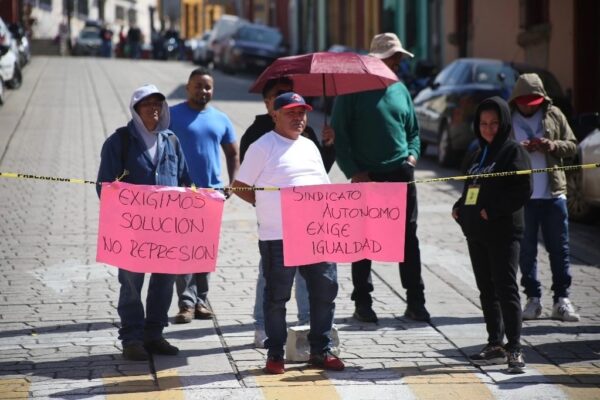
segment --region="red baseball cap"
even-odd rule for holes
[[[517,97],[514,101],[518,104],[521,105],[530,106],[534,106],[539,105],[544,102],[545,98],[543,96],[536,94],[530,94],[528,95],[521,96]]]

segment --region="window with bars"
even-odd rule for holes
[[[89,12],[89,5],[88,0],[77,0],[77,4],[76,9],[78,14],[84,16],[88,16]]]
[[[125,21],[125,11],[124,7],[117,5],[115,8],[115,19],[119,21]]]
[[[526,30],[532,27],[549,23],[549,0],[520,0],[520,27]]]

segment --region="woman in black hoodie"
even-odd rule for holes
[[[524,366],[520,343],[521,323],[521,308],[517,280],[519,245],[523,233],[524,221],[523,207],[531,195],[531,175],[510,174],[502,177],[467,179],[461,196],[453,206],[452,215],[460,225],[466,238],[476,281],[480,294],[480,299],[488,336],[488,344],[477,354],[470,356],[471,361],[478,365],[502,364],[508,361],[508,371],[514,373],[523,372]],[[526,170],[531,169],[529,157],[524,148],[508,137],[511,131],[511,116],[507,103],[499,97],[493,97],[480,102],[476,112],[473,129],[480,143],[480,150],[467,172],[468,175]],[[507,344],[503,347],[503,339],[506,334]]]

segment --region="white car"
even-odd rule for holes
[[[577,171],[569,172],[567,176],[568,190],[568,194],[567,201],[570,218],[576,221],[588,222],[592,220],[594,215],[600,208],[600,168],[587,168]],[[600,114],[595,113],[594,129],[589,133],[585,137],[578,145],[578,154],[577,158],[578,164],[596,164],[600,163]]]
[[[3,20],[0,17],[0,76],[2,88],[0,97],[4,98],[4,86],[15,89],[21,86],[22,82],[22,77],[16,41],[13,39],[11,34]]]
[[[192,60],[195,64],[206,65],[210,62],[209,53],[208,43],[210,36],[211,32],[208,31],[198,37],[190,40],[189,46],[191,50],[192,54]]]

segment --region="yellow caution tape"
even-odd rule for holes
[[[592,163],[587,164],[564,166],[559,166],[548,168],[524,170],[490,173],[471,175],[455,176],[439,178],[424,179],[407,182],[409,184],[414,184],[453,181],[463,181],[467,179],[481,179],[497,177],[504,177],[518,175],[527,175],[536,173],[540,173],[558,171],[562,170],[567,171],[571,171],[596,168],[600,168],[600,163]],[[31,179],[82,184],[96,184],[98,182],[74,178],[67,178],[43,176],[28,174],[5,172],[0,172],[0,177],[23,179]],[[201,188],[203,189],[222,190],[220,191],[228,190],[247,191],[245,190],[260,191],[276,191],[281,189],[276,187],[226,187],[222,188]],[[202,189],[192,186],[193,190],[198,189]]]

